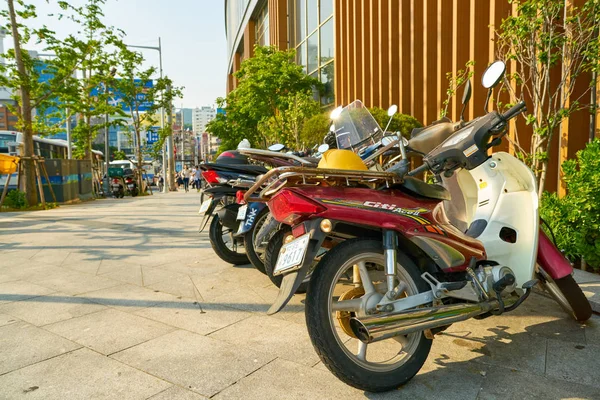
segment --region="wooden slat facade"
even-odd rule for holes
[[[486,91],[480,84],[483,71],[496,58],[495,31],[503,19],[516,11],[516,7],[505,0],[334,0],[335,79],[334,83],[335,105],[344,105],[360,98],[366,105],[386,108],[392,104],[398,104],[400,112],[412,115],[426,125],[438,118],[445,99],[448,82],[446,75],[464,69],[466,61],[474,60],[473,95],[465,114],[467,120],[483,114]],[[561,132],[555,134],[551,147],[546,189],[561,191],[559,165],[585,146],[589,138],[590,116],[588,112],[578,112],[565,122]],[[268,0],[270,43],[282,49],[290,47],[288,19],[292,19],[289,0]],[[511,124],[510,137],[514,139],[517,131],[520,146],[529,150],[531,138],[529,129],[522,120]],[[458,120],[461,108],[460,102],[461,92],[450,100],[448,115],[452,120]],[[600,112],[597,116],[596,138],[600,136]],[[238,70],[240,58],[236,56],[233,60],[233,71]],[[500,149],[514,152],[514,146],[504,143]],[[235,88],[236,82],[230,77],[227,90]],[[574,95],[585,89],[587,82],[583,82]],[[569,0],[576,5],[585,0]],[[249,41],[244,40],[244,47],[248,49]],[[509,70],[516,68],[513,63],[508,65]],[[600,99],[600,85],[597,90]]]
[[[473,95],[465,114],[467,120],[483,114],[486,91],[480,84],[483,71],[496,58],[495,31],[503,19],[517,10],[506,0],[335,0],[334,17],[336,28],[336,50],[335,105],[345,105],[359,98],[368,106],[378,106],[385,108],[392,104],[398,104],[400,112],[412,115],[426,125],[438,118],[445,99],[448,85],[447,72],[457,73],[470,60],[474,60]],[[559,165],[585,146],[589,137],[590,116],[588,112],[577,112],[566,121],[560,134],[556,133],[552,141],[546,186],[547,191],[560,190]],[[529,151],[530,145],[530,130],[521,120],[517,124],[520,145]],[[461,92],[450,101],[448,116],[454,120],[459,119]],[[581,87],[576,90],[575,97],[585,89],[589,81],[581,80]],[[500,150],[514,150],[506,140]],[[596,127],[596,136],[600,137],[600,128]],[[577,4],[584,0],[571,0]],[[596,117],[600,122],[600,112]],[[513,123],[512,138],[515,131]]]

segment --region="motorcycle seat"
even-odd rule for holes
[[[426,198],[440,200],[450,200],[451,198],[450,192],[442,186],[435,184],[429,184],[423,181],[413,177],[406,176],[403,183],[396,185],[413,194]]]

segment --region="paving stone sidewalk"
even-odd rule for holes
[[[600,318],[597,314],[585,326],[573,322],[551,299],[536,293],[511,315],[456,324],[434,340],[432,351],[423,369],[408,385],[396,391],[383,394],[364,393],[339,382],[318,359],[305,329],[303,297],[297,295],[283,312],[272,317],[264,314],[278,293],[267,278],[249,266],[228,266],[213,253],[206,234],[197,234],[200,195],[182,192],[148,197],[100,200],[41,212],[0,214],[0,399],[445,399],[600,399]],[[600,295],[600,280],[597,275],[577,274],[587,295],[596,300]]]

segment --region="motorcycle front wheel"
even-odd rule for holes
[[[367,344],[357,339],[350,326],[350,318],[365,316],[364,302],[357,299],[368,298],[368,307],[374,306],[386,293],[385,259],[381,242],[369,239],[353,239],[346,241],[330,250],[323,258],[314,272],[309,284],[306,301],[306,321],[309,334],[314,347],[324,365],[337,377],[347,384],[362,390],[373,392],[392,390],[406,383],[421,369],[430,351],[432,340],[426,338],[423,331]],[[399,251],[397,270],[397,283],[403,282],[406,289],[400,296],[410,296],[431,290],[420,276],[419,268]]]
[[[562,278],[555,280],[540,267],[538,267],[538,275],[542,283],[543,288],[556,300],[563,309],[577,321],[584,322],[588,320],[592,314],[592,309],[589,302],[579,286],[574,279],[572,275],[568,275]]]
[[[209,237],[211,245],[216,254],[225,262],[236,265],[247,264],[249,261],[247,254],[238,250],[240,250],[236,239],[233,238],[231,229],[224,227],[220,221],[218,214],[215,214],[211,222],[209,232]]]

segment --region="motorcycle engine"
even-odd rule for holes
[[[514,277],[514,274],[510,268],[506,266],[496,265],[498,266],[482,266],[477,270],[476,274],[484,289],[491,297],[495,297],[496,295],[493,288],[494,283],[498,281],[502,278],[508,274],[512,274]],[[509,295],[516,290],[516,282],[511,285],[508,285],[501,293],[502,297]]]

